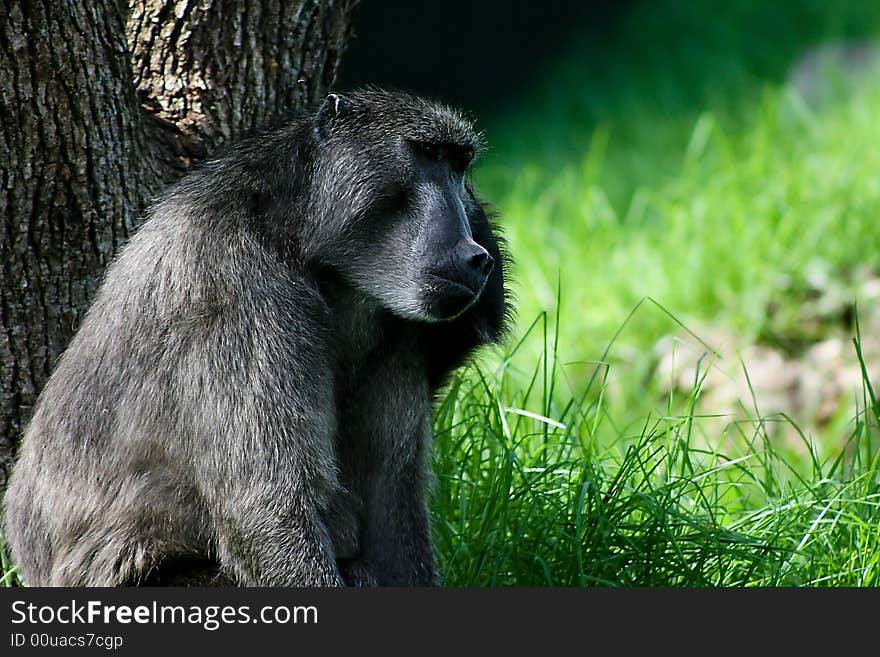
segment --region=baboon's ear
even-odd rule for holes
[[[319,110],[316,116],[315,123],[316,132],[321,140],[326,140],[331,135],[334,122],[339,118],[351,111],[352,103],[348,98],[340,94],[332,93],[326,97]]]

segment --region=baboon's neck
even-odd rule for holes
[[[373,298],[356,289],[337,276],[327,275],[321,278],[320,287],[330,312],[330,320],[329,324],[332,346],[341,369],[346,370],[366,361],[379,348],[387,348],[398,332],[400,320],[397,320]]]

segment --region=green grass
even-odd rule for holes
[[[834,35],[880,34],[880,6],[875,3],[773,3],[701,3],[653,2],[651,11],[634,11],[607,43],[575,45],[546,81],[546,88],[506,114],[486,122],[491,148],[476,176],[479,187],[499,207],[518,266],[522,326],[545,310],[554,310],[558,279],[562,279],[561,343],[565,353],[579,359],[601,347],[635,304],[652,296],[681,317],[719,319],[746,335],[758,336],[767,318],[766,305],[782,274],[802,277],[812,262],[825,261],[833,268],[880,263],[880,183],[875,173],[880,165],[880,123],[876,119],[880,95],[875,85],[816,110],[785,88],[783,74],[799,52]],[[670,328],[662,314],[646,313],[625,338],[640,345]]]
[[[456,380],[436,417],[438,485],[434,499],[435,533],[447,585],[877,585],[880,581],[880,490],[877,483],[877,404],[865,370],[862,391],[853,390],[835,423],[819,426],[812,417],[762,416],[760,399],[744,399],[735,417],[725,409],[697,409],[705,372],[723,358],[734,370],[736,354],[706,354],[689,395],[664,395],[654,377],[653,345],[664,335],[677,333],[699,342],[700,325],[724,326],[747,342],[768,342],[780,348],[822,339],[824,324],[811,334],[803,322],[804,281],[818,268],[845,282],[855,269],[880,265],[880,85],[847,85],[833,70],[826,73],[829,94],[811,101],[786,85],[787,72],[801,53],[819,42],[880,36],[880,6],[875,3],[653,2],[648,10],[632,10],[612,33],[573,44],[534,92],[484,122],[491,148],[476,174],[477,185],[499,210],[516,263],[519,320],[512,349],[484,359]],[[781,423],[797,438],[795,446],[774,438]],[[854,344],[849,356],[853,365],[860,359]],[[857,286],[843,289],[857,301]]]
[[[5,552],[2,537],[2,533],[0,533],[0,587],[9,587],[23,585],[17,576],[17,570],[8,558]]]
[[[518,318],[510,343],[461,371],[439,404],[435,421],[437,482],[432,497],[435,539],[445,584],[455,586],[813,586],[875,586],[880,584],[880,491],[878,461],[880,409],[868,370],[835,421],[820,427],[812,418],[762,414],[760,399],[743,399],[737,414],[701,405],[706,372],[723,362],[735,370],[736,356],[709,344],[689,391],[668,395],[653,375],[655,343],[664,335],[681,334],[699,345],[702,325],[723,326],[743,339],[782,346],[820,340],[827,325],[808,331],[803,322],[804,283],[817,268],[830,272],[855,299],[860,291],[846,283],[854,269],[880,266],[880,89],[876,86],[851,87],[829,77],[832,93],[815,103],[800,97],[785,85],[787,72],[801,52],[828,39],[880,37],[880,4],[873,2],[659,2],[637,4],[614,29],[573,42],[527,97],[515,98],[482,122],[491,146],[474,177],[481,190],[498,207],[515,260]],[[862,363],[857,325],[849,325],[853,341],[851,363]],[[772,429],[786,425],[798,444],[781,443]],[[2,561],[2,585],[15,580],[11,565]]]
[[[560,408],[550,400],[563,372],[551,343],[523,389],[507,358],[493,371],[483,366],[469,369],[453,382],[436,419],[438,480],[434,498],[434,531],[447,586],[805,586],[872,586],[880,584],[880,496],[877,425],[880,411],[871,383],[865,378],[860,404],[845,447],[836,458],[823,460],[805,436],[803,458],[797,462],[779,452],[766,434],[766,418],[751,417],[737,424],[738,440],[726,442],[724,448],[710,448],[692,438],[702,418],[693,414],[693,402],[701,391],[698,379],[683,413],[649,415],[640,426],[620,427],[611,418],[602,393],[609,367],[599,363],[582,394]],[[524,339],[541,339],[538,324]]]

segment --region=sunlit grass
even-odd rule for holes
[[[650,297],[690,326],[723,325],[747,343],[768,334],[768,305],[781,305],[778,317],[793,316],[788,325],[773,325],[773,333],[798,333],[797,314],[783,306],[801,304],[801,297],[786,298],[785,284],[795,287],[817,268],[844,278],[859,267],[880,267],[880,87],[877,70],[871,83],[848,87],[821,102],[803,97],[787,81],[787,73],[801,54],[818,43],[880,34],[880,4],[852,2],[830,5],[810,2],[651,3],[651,12],[632,10],[620,26],[599,43],[578,43],[546,77],[546,84],[519,106],[486,121],[491,147],[475,177],[482,191],[498,208],[516,262],[520,332],[544,310],[559,318],[559,352],[563,363],[594,359],[635,304]],[[664,312],[640,313],[629,325],[614,354],[620,385],[616,398],[634,421],[653,409],[656,400],[645,387],[652,361],[651,345],[678,328]],[[539,357],[541,345],[532,341],[519,352],[528,360]],[[834,89],[833,69],[824,77]]]
[[[880,263],[880,84],[847,84],[833,68],[823,71],[825,97],[807,97],[787,82],[788,72],[803,52],[821,42],[870,38],[880,33],[880,4],[863,2],[707,3],[657,2],[647,11],[632,10],[614,31],[574,45],[534,94],[484,122],[491,147],[476,175],[478,186],[497,205],[516,263],[519,316],[512,348],[463,373],[440,408],[437,420],[439,482],[434,504],[435,532],[448,585],[877,585],[880,572],[880,490],[877,485],[877,404],[865,369],[863,386],[828,425],[817,429],[810,418],[762,414],[762,399],[742,399],[735,415],[727,409],[697,409],[704,375],[722,356],[709,344],[689,392],[665,395],[653,376],[653,346],[663,335],[686,332],[700,342],[699,326],[721,325],[748,342],[805,330],[798,323],[802,297],[788,293],[818,268],[840,276]],[[772,430],[785,425],[795,445],[775,441]],[[725,367],[743,369],[726,354]],[[771,327],[770,303],[779,306]]]
[[[546,345],[532,373],[511,372],[513,359],[471,368],[453,383],[436,416],[438,482],[434,495],[434,533],[447,586],[792,586],[821,585],[874,586],[880,584],[880,492],[877,443],[878,404],[868,380],[845,447],[835,458],[822,458],[805,438],[803,459],[791,459],[776,449],[765,433],[766,417],[752,417],[738,423],[738,433],[711,446],[695,438],[694,428],[700,421],[691,402],[677,415],[648,415],[640,426],[620,427],[609,413],[602,396],[609,367],[598,362],[584,391],[575,398],[550,392],[565,387],[559,379],[564,374],[551,343],[541,339],[543,320],[524,337]],[[700,379],[696,379],[691,400],[699,395]],[[560,407],[550,399],[567,399]]]

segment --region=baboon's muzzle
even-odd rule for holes
[[[457,316],[478,299],[494,266],[494,259],[484,248],[472,240],[468,239],[458,245],[452,252],[447,264],[428,274],[427,301],[431,314],[439,319],[451,319]]]

